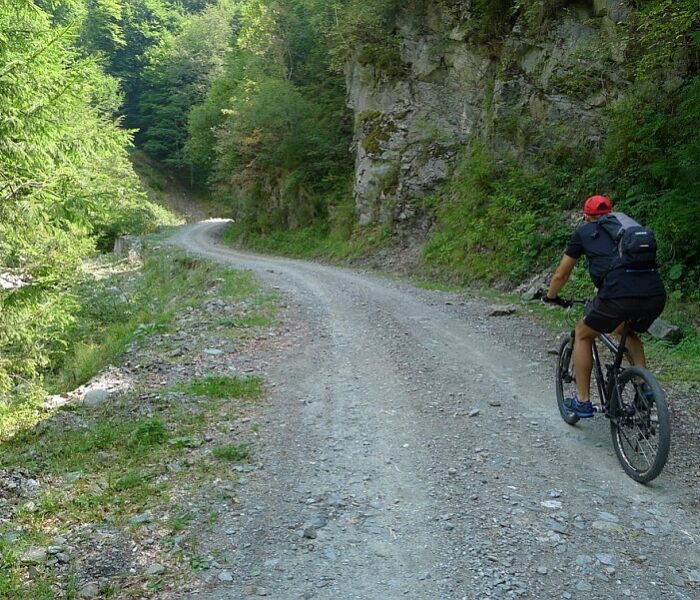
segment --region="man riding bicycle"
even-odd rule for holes
[[[666,301],[666,292],[662,281],[655,268],[632,269],[617,265],[614,261],[618,254],[617,242],[605,229],[599,221],[603,216],[612,213],[612,203],[607,197],[598,195],[588,198],[583,205],[584,223],[572,235],[563,257],[552,278],[546,295],[543,299],[544,303],[561,304],[558,294],[569,278],[579,257],[586,255],[589,273],[597,289],[597,295],[586,307],[583,319],[576,325],[573,355],[577,393],[564,403],[565,408],[581,418],[593,417],[594,411],[590,398],[590,384],[592,365],[592,345],[599,333],[622,333],[625,322],[630,322],[632,326],[625,345],[633,365],[647,367],[642,341],[637,334],[646,331],[662,312]]]

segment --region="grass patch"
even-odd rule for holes
[[[275,319],[265,314],[250,314],[240,317],[235,317],[225,318],[220,321],[221,325],[235,329],[260,328],[270,327],[276,324]]]
[[[262,379],[254,376],[248,377],[209,376],[195,379],[188,383],[180,386],[180,389],[189,393],[200,396],[217,399],[232,398],[240,398],[250,400],[255,400],[260,398],[263,393]]]
[[[181,532],[187,529],[194,517],[193,513],[185,512],[181,512],[174,517],[170,522],[170,527],[172,532],[175,533]]]
[[[700,337],[697,333],[686,336],[676,347],[658,340],[649,340],[644,342],[648,358],[648,364],[652,370],[662,382],[673,383],[686,383],[695,388],[700,388]]]
[[[513,161],[499,160],[484,146],[476,144],[455,166],[451,177],[434,193],[423,200],[424,208],[435,212],[437,221],[423,250],[425,265],[461,282],[480,281],[489,284],[515,283],[526,277],[551,257],[553,259],[565,242],[568,233],[551,213],[551,207],[556,205],[557,193],[552,190],[550,181],[540,173],[528,171]],[[551,202],[542,199],[553,197]]]
[[[249,460],[251,456],[250,444],[229,444],[216,447],[212,452],[212,454],[216,459],[234,462],[244,462]]]
[[[250,443],[218,444],[195,463],[184,461],[204,444],[201,429],[208,429],[216,419],[229,420],[238,408],[228,399],[211,397],[205,402],[187,401],[187,409],[174,405],[160,405],[157,417],[142,417],[130,406],[123,406],[118,414],[108,414],[109,406],[98,412],[81,408],[69,414],[75,417],[72,425],[40,427],[19,433],[4,443],[0,452],[0,468],[24,468],[42,480],[46,488],[31,504],[17,507],[10,524],[0,525],[0,557],[3,567],[0,577],[0,598],[41,598],[40,581],[26,582],[26,567],[19,559],[23,550],[32,545],[47,546],[57,530],[65,531],[84,523],[108,523],[126,528],[131,516],[150,509],[157,517],[161,507],[170,504],[170,491],[198,485],[219,471],[203,467],[216,461],[245,462],[252,458]],[[227,378],[213,386],[210,380],[203,388],[221,396],[233,389],[249,398],[262,391],[261,380],[253,378],[232,384]],[[187,529],[193,517],[188,513],[179,513],[168,524],[174,533]],[[9,531],[18,537],[10,544],[5,544],[4,531]],[[180,464],[180,469],[172,472],[165,465]]]
[[[8,467],[18,466],[46,474],[59,475],[75,472],[101,471],[105,460],[113,467],[134,465],[155,454],[157,448],[164,446],[170,435],[163,421],[159,418],[128,420],[123,414],[110,418],[97,420],[88,427],[67,428],[47,427],[23,432],[6,441],[0,453],[0,465]]]

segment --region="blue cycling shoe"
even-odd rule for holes
[[[586,402],[580,402],[576,396],[574,396],[565,400],[563,404],[564,408],[568,411],[575,414],[578,418],[592,418],[594,415],[594,411],[592,403],[590,401]]]

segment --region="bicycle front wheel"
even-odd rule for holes
[[[625,472],[633,479],[643,484],[653,480],[660,474],[666,463],[669,454],[671,434],[670,415],[665,395],[655,376],[646,369],[631,366],[621,373],[618,380],[619,387],[612,400],[614,404],[611,411],[611,433],[616,454]]]
[[[573,348],[573,339],[570,334],[563,338],[559,348],[556,369],[556,392],[557,402],[561,417],[567,424],[574,425],[579,421],[579,417],[574,413],[568,410],[564,405],[565,400],[572,397],[576,391],[576,385],[574,368],[572,356]]]

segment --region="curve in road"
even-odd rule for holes
[[[254,271],[267,285],[280,290],[307,328],[300,350],[286,354],[266,375],[271,390],[259,456],[262,466],[240,490],[246,513],[227,516],[222,529],[236,532],[227,537],[235,580],[209,593],[191,597],[209,600],[261,595],[277,598],[322,598],[335,599],[535,597],[539,598],[696,597],[700,566],[698,514],[687,506],[688,490],[667,474],[645,488],[626,477],[615,459],[606,423],[601,419],[572,428],[560,421],[553,397],[553,363],[542,333],[524,319],[489,320],[483,301],[464,301],[373,275],[307,262],[237,252],[217,241],[223,223],[214,221],[183,228],[172,241],[192,253]]]

